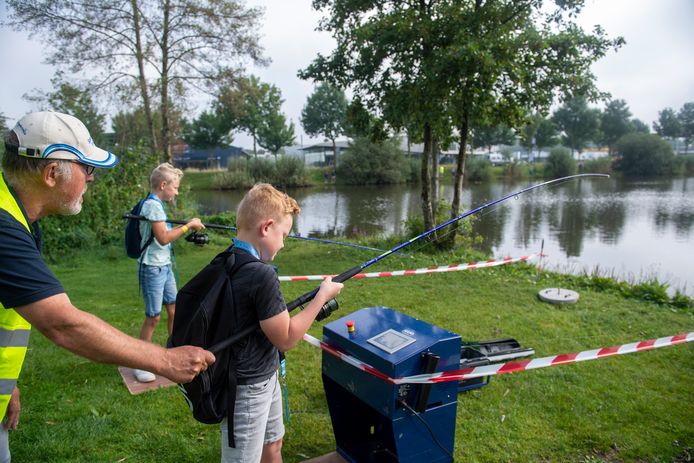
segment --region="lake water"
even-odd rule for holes
[[[600,178],[579,180],[539,189],[509,200],[483,211],[474,219],[473,228],[483,239],[482,249],[495,257],[513,257],[540,251],[544,239],[544,267],[573,273],[598,270],[602,274],[630,281],[640,281],[654,277],[694,297],[694,177],[684,178],[630,181]],[[326,186],[288,191],[300,204],[302,212],[295,222],[294,233],[314,237],[355,236],[366,234],[403,232],[403,220],[413,214],[421,214],[419,187],[410,185],[388,186]],[[538,182],[496,182],[464,187],[462,213],[530,185]],[[244,192],[196,191],[194,196],[204,214],[235,209]],[[441,189],[441,196],[450,202],[453,193],[452,186],[443,185]]]

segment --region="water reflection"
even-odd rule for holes
[[[623,279],[638,280],[654,276],[694,295],[694,267],[687,262],[694,254],[694,177],[674,179],[637,181],[624,181],[616,179],[583,179],[533,191],[485,210],[473,219],[473,230],[482,237],[482,250],[499,257],[538,251],[544,239],[549,266],[567,271],[589,271],[599,268]],[[293,231],[302,235],[319,237],[354,236],[377,233],[404,233],[403,223],[409,215],[420,214],[420,192],[416,185],[346,187],[334,186],[288,191],[301,204],[302,212],[295,222]],[[498,182],[467,186],[462,197],[463,212],[528,186],[530,182]],[[243,192],[194,192],[204,214],[236,209]],[[441,197],[451,201],[453,192],[449,184],[441,187]]]

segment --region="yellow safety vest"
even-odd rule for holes
[[[27,350],[31,325],[12,308],[6,308],[0,303],[0,420],[4,418],[11,394],[16,385]],[[5,182],[3,175],[0,172],[0,208],[6,211],[31,232],[27,219]]]

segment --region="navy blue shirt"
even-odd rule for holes
[[[281,292],[279,279],[273,267],[259,260],[243,266],[236,271],[232,278],[232,283],[234,299],[235,327],[234,332],[239,332],[250,326],[258,326],[259,322],[272,317],[287,309]],[[270,341],[261,330],[257,330],[234,346],[234,350],[237,360],[237,374],[238,384],[255,384],[270,378],[277,370],[279,366],[278,350]],[[249,251],[236,248],[234,252],[245,253]]]
[[[63,287],[47,266],[41,254],[41,234],[37,222],[31,224],[31,233],[19,222],[4,209],[0,209],[0,303],[7,308],[13,308],[35,302],[57,294],[64,293]]]

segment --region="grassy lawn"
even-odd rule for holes
[[[694,345],[686,344],[634,354],[495,377],[487,387],[458,396],[455,453],[456,462],[691,462],[694,445]],[[384,305],[460,334],[464,340],[483,340],[509,336],[536,350],[536,358],[694,331],[694,312],[622,297],[613,293],[578,288],[581,298],[576,305],[560,307],[539,302],[536,295],[540,289],[555,286],[571,287],[572,279],[544,272],[537,283],[533,267],[517,265],[453,273],[348,281],[340,299],[340,309],[332,318],[369,306]],[[169,388],[133,396],[128,393],[115,366],[94,364],[56,347],[35,331],[20,381],[23,408],[19,429],[11,434],[11,448],[16,462],[219,462],[219,428],[194,422],[178,390]],[[138,293],[135,262],[120,256],[121,250],[106,250],[98,256],[82,255],[53,267],[75,305],[101,317],[131,335],[137,335],[144,314]],[[303,343],[287,354],[290,416],[284,448],[285,462],[297,462],[335,450],[330,419],[321,382],[320,350]],[[337,273],[375,256],[366,251],[289,240],[276,261],[282,275]],[[224,247],[219,239],[206,248],[178,245],[179,281],[186,281]],[[459,256],[423,256],[408,258],[394,255],[371,267],[368,271],[401,269],[465,261]],[[315,282],[282,283],[287,301],[314,287]],[[155,333],[157,343],[165,343],[165,328],[162,322]],[[309,333],[320,338],[322,328],[316,323]]]

